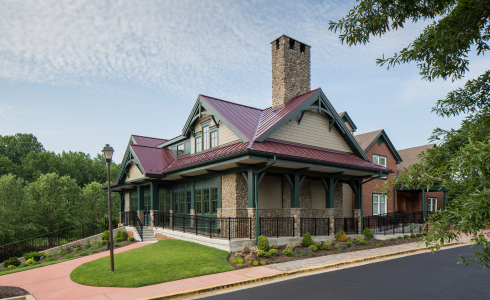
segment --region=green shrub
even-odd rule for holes
[[[114,242],[122,242],[123,241],[122,238],[116,238],[115,237]]]
[[[258,242],[257,246],[258,250],[262,250],[267,252],[270,249],[267,237],[263,235],[262,235],[258,237]]]
[[[277,256],[278,254],[278,250],[276,249],[270,249],[269,251],[269,255],[272,256]]]
[[[231,258],[232,262],[233,263],[238,264],[242,264],[244,261],[242,258],[238,257],[233,257]]]
[[[424,236],[427,236],[429,234],[425,232],[421,234]]]
[[[109,232],[107,230],[101,235],[101,239],[104,243],[105,242],[109,240]]]
[[[29,252],[31,253],[26,253],[22,256],[26,259],[26,261],[32,258],[36,261],[39,261],[41,258],[42,256],[43,255],[37,252]]]
[[[6,268],[11,269],[13,269],[18,268],[14,265],[10,265]]]
[[[74,257],[74,254],[72,253],[68,253],[70,254],[66,254],[64,257],[65,259],[69,259]]]
[[[241,268],[242,266],[243,268],[243,264],[237,264],[237,267]]]
[[[94,242],[95,247],[98,248],[102,246],[102,241],[98,240],[100,239],[95,239]]]
[[[348,241],[347,242],[347,247],[350,247],[353,243]]]
[[[327,250],[331,250],[331,245],[329,244],[324,243],[322,247],[322,249]]]
[[[80,252],[78,255],[81,257],[87,256],[89,254],[88,251],[83,251],[85,252]]]
[[[15,257],[9,257],[11,258],[3,262],[4,267],[8,267],[12,265],[16,267],[20,266],[21,264],[21,263],[18,259],[18,258],[14,256]]]
[[[374,235],[370,229],[366,227],[363,232],[363,234],[366,238],[370,239],[374,237]]]
[[[54,256],[48,256],[50,257],[46,257],[45,260],[47,262],[49,262],[57,260],[58,259]]]
[[[411,236],[407,235],[404,235],[403,238],[405,239],[407,239]]]
[[[30,265],[35,261],[34,258],[30,258],[28,259],[27,259],[25,264],[28,265]]]
[[[417,237],[422,237],[422,234],[421,233],[417,233],[416,236]]]
[[[91,248],[87,251],[90,253],[97,253],[98,251],[98,249],[96,248]]]
[[[415,238],[416,236],[413,232],[411,235],[410,233],[410,238]]]
[[[88,249],[91,247],[90,240],[91,239],[87,239],[84,244],[83,247],[83,248]]]
[[[305,247],[309,247],[309,246],[314,244],[313,239],[312,239],[310,234],[308,232],[304,234],[301,242],[301,245]]]
[[[266,251],[262,250],[258,250],[257,255],[258,257],[262,257],[265,258],[269,257],[269,253]]]
[[[390,238],[391,241],[396,242],[396,238]]]
[[[258,266],[259,262],[255,260],[254,260],[252,264],[255,266]]]
[[[121,239],[121,241],[125,241],[128,240],[128,235],[126,231],[120,230],[116,232],[115,239]]]
[[[348,237],[346,233],[342,230],[341,230],[335,234],[335,238],[337,242],[342,242],[342,243],[347,241],[348,239]]]
[[[261,260],[260,263],[262,265],[266,265],[266,264],[265,260]]]
[[[357,249],[356,248],[353,244],[350,248],[353,250]]]
[[[352,239],[350,239],[346,242],[348,243],[355,244],[356,240]]]
[[[247,261],[247,264],[252,264],[252,261]]]
[[[307,248],[310,250],[314,252],[316,252],[318,249],[318,247],[314,245],[311,245]]]
[[[316,249],[321,249],[321,245],[322,244],[318,243],[313,244],[318,248]]]
[[[355,240],[357,241],[355,242],[362,242],[360,241],[365,240],[366,237],[362,234],[358,234],[360,235],[357,235]]]
[[[278,247],[278,246],[277,242],[275,242],[271,244],[270,247],[270,248],[275,249],[279,248]]]
[[[286,256],[291,257],[293,256],[293,251],[289,249],[286,249],[282,251],[282,254]]]
[[[73,252],[76,253],[78,253],[81,249],[82,247],[80,245],[76,245]]]
[[[32,263],[32,265],[42,264],[40,263],[42,262],[37,261],[34,260]]]
[[[339,247],[337,250],[338,252],[342,252],[343,251],[343,247]]]
[[[402,236],[398,236],[397,239],[402,239],[403,237]]]
[[[368,241],[367,240],[363,240],[358,243],[361,245],[368,245]]]
[[[128,241],[132,242],[136,240],[132,237],[128,237]]]

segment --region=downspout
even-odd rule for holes
[[[254,177],[254,194],[255,212],[255,216],[256,220],[255,224],[256,228],[255,237],[256,244],[258,244],[259,226],[259,222],[258,201],[258,185],[257,183],[258,175],[276,163],[276,155],[274,155],[274,158],[272,163],[266,166],[260,170],[256,172],[253,173]]]

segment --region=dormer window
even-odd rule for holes
[[[208,150],[210,146],[209,139],[209,126],[205,126],[202,128],[203,142],[203,150]]]
[[[210,126],[210,120],[205,120],[201,124],[202,131],[196,132],[194,136],[195,140],[195,153],[196,153],[218,147],[218,126]]]
[[[379,155],[375,154],[373,154],[372,158],[372,162],[375,164],[385,167],[387,167],[387,160],[386,156]]]
[[[184,144],[180,144],[182,145],[178,145],[177,148],[177,156],[180,156],[184,154]]]

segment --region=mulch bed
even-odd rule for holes
[[[9,298],[18,296],[29,295],[30,293],[23,289],[18,287],[10,286],[0,286],[0,299]]]
[[[282,254],[282,252],[286,247],[286,245],[277,247],[278,255],[265,258],[254,255],[252,261],[255,260],[259,262],[259,266],[261,266],[260,261],[265,261],[266,265],[306,259],[323,256],[360,251],[376,248],[387,247],[409,243],[420,242],[423,237],[414,237],[416,238],[398,239],[395,241],[383,241],[383,245],[379,246],[381,240],[369,239],[369,245],[360,245],[356,242],[355,250],[345,246],[341,252],[339,252],[335,245],[336,243],[331,244],[331,250],[326,250],[320,249],[315,252],[309,251],[307,247],[300,246],[296,248],[298,250],[293,252],[293,256],[289,257]],[[250,268],[255,266],[246,262],[245,258],[247,255],[246,253],[244,257],[241,252],[231,252],[228,258],[228,262],[236,269]],[[232,257],[236,256],[241,257],[244,261],[241,268],[237,264],[232,262]],[[375,246],[370,243],[371,240],[375,241]],[[304,251],[305,255],[301,255],[301,251]]]

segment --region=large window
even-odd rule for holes
[[[206,120],[201,123],[202,131],[196,132],[194,136],[195,140],[195,153],[208,150],[213,148],[218,147],[218,126],[210,126],[210,120]]]
[[[217,131],[213,131],[213,133],[212,131],[210,135],[211,137],[211,148],[214,148],[218,146],[218,133]]]
[[[373,154],[372,157],[372,162],[375,164],[380,165],[386,167],[387,167],[387,160],[386,156],[379,155],[375,154]]]
[[[214,178],[197,181],[195,183],[195,190],[196,210],[196,214],[216,214],[219,206],[220,194],[220,187],[221,177],[216,177]]]
[[[436,212],[437,210],[437,198],[435,197],[428,197],[427,200],[427,210],[432,212]]]
[[[200,136],[195,138],[195,143],[196,151],[194,152],[198,153],[196,152],[201,152],[202,150],[202,136],[201,138]]]
[[[150,211],[151,209],[151,199],[150,188],[145,188],[143,193],[144,195],[144,210],[146,211]]]
[[[195,191],[196,203],[196,214],[202,214],[202,190],[197,190]]]
[[[137,211],[138,209],[138,196],[136,191],[130,193],[130,211]]]
[[[373,215],[379,215],[386,214],[387,212],[387,199],[386,195],[382,194],[373,194],[372,209]]]
[[[205,126],[202,128],[203,140],[203,150],[208,150],[210,145],[209,140],[209,126]]]
[[[181,144],[177,146],[177,156],[180,156],[184,154],[184,144]]]
[[[171,192],[169,188],[160,188],[159,191],[159,211],[162,212],[168,213],[171,209],[171,205],[170,200]]]
[[[190,214],[190,212],[192,201],[192,195],[191,193],[192,183],[188,182],[189,183],[183,183],[173,186],[173,194],[174,200],[173,198],[174,206],[173,204],[175,214]]]

